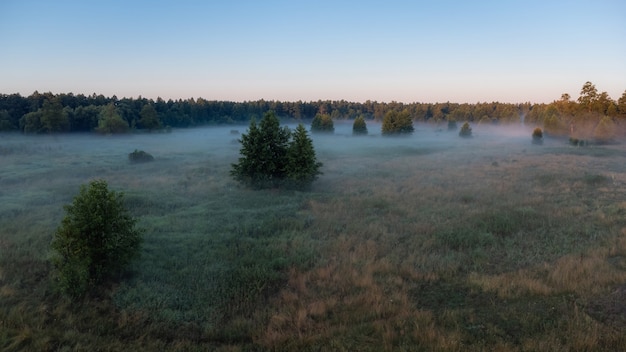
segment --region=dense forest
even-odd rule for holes
[[[484,102],[470,103],[412,103],[368,101],[364,102],[332,101],[328,100],[287,102],[262,100],[239,102],[207,100],[202,98],[181,100],[148,99],[140,96],[136,98],[122,98],[68,93],[56,94],[35,92],[26,97],[17,94],[0,94],[0,131],[17,131],[26,133],[88,132],[117,133],[143,130],[147,131],[208,125],[233,124],[247,124],[252,117],[260,119],[266,111],[273,110],[281,119],[293,119],[297,121],[309,121],[318,113],[329,114],[334,120],[362,117],[366,120],[381,121],[387,112],[394,111],[408,113],[414,122],[440,123],[451,121],[469,122],[477,124],[490,123],[518,123],[523,120],[526,124],[544,127],[545,133],[558,135],[591,134],[599,127],[603,131],[610,130],[612,135],[622,135],[621,128],[626,120],[626,90],[618,100],[611,99],[606,92],[599,93],[591,82],[586,82],[581,89],[579,98],[575,100],[567,93],[549,104]]]

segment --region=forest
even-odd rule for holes
[[[150,131],[211,125],[246,124],[252,118],[260,119],[266,111],[271,110],[280,118],[301,121],[311,120],[318,113],[330,115],[333,120],[353,120],[359,116],[367,120],[381,121],[388,111],[406,111],[414,122],[438,124],[450,121],[477,123],[502,124],[523,122],[542,127],[551,135],[566,135],[576,133],[591,135],[604,118],[603,125],[609,124],[612,133],[622,135],[623,131],[613,128],[613,122],[621,126],[626,119],[626,91],[615,101],[605,92],[599,92],[593,83],[587,81],[581,89],[579,96],[575,101],[568,92],[549,104],[484,102],[471,103],[411,103],[367,101],[363,102],[333,101],[328,100],[287,102],[262,100],[238,102],[207,100],[202,98],[181,100],[136,98],[119,98],[93,94],[89,96],[70,93],[55,94],[34,92],[26,98],[18,94],[0,94],[0,131],[19,131],[25,133],[52,133],[97,131],[103,133],[123,133],[133,131]]]

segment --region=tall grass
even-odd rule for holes
[[[241,188],[228,177],[229,165],[237,159],[237,145],[229,142],[228,130],[203,130],[167,135],[116,138],[71,136],[32,138],[13,136],[0,141],[0,349],[10,351],[33,350],[185,350],[298,350],[421,351],[625,350],[626,246],[626,204],[622,196],[626,182],[624,146],[573,148],[548,141],[541,147],[493,138],[481,143],[481,132],[477,126],[475,139],[438,141],[439,134],[425,142],[419,136],[391,140],[373,136],[362,139],[339,136],[316,137],[316,147],[325,172],[308,193],[275,190],[253,191]],[[111,188],[125,193],[126,204],[146,233],[141,257],[120,281],[74,303],[57,293],[48,260],[51,236],[63,216],[62,206],[69,203],[81,184],[93,178],[106,178]],[[130,165],[126,155],[137,148],[155,155],[154,163]]]

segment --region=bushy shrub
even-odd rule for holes
[[[543,132],[541,128],[538,127],[534,129],[532,135],[532,143],[535,144],[542,144],[543,142]]]
[[[142,150],[139,150],[135,149],[135,151],[131,153],[129,153],[128,158],[131,163],[139,163],[150,162],[154,160],[154,157],[150,154]]]
[[[355,118],[353,125],[353,135],[367,135],[368,133],[367,126],[365,120],[363,116],[359,116]]]
[[[102,283],[121,273],[132,260],[139,255],[143,231],[135,226],[137,221],[129,215],[123,204],[123,194],[108,190],[107,182],[101,179],[90,182],[89,186],[81,186],[80,192],[74,199],[72,204],[65,206],[66,215],[53,237],[52,246],[53,253],[52,262],[57,272],[57,278],[60,289],[65,293],[73,297],[78,297]]]
[[[287,185],[307,188],[321,173],[318,169],[323,165],[317,161],[312,143],[303,126],[299,125],[293,135],[287,127],[280,127],[280,122],[273,112],[267,112],[258,127],[255,120],[251,120],[248,133],[244,133],[239,141],[241,145],[240,152],[241,156],[236,164],[232,164],[231,175],[235,180],[254,188],[272,188]]]
[[[466,138],[468,138],[472,136],[472,130],[468,122],[465,122],[462,126],[460,132],[459,131],[459,136]]]
[[[334,133],[334,124],[332,119],[330,115],[326,114],[322,114],[318,113],[312,120],[311,128],[311,132],[316,133],[320,132],[325,133]]]

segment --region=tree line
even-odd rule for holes
[[[626,90],[618,100],[611,99],[606,92],[599,93],[591,82],[586,82],[576,101],[566,92],[559,99],[548,104],[484,102],[470,103],[414,103],[366,101],[362,102],[351,102],[343,100],[329,100],[285,102],[260,100],[239,102],[210,100],[199,98],[173,100],[138,98],[123,98],[67,93],[56,94],[35,92],[26,97],[17,94],[0,94],[0,131],[19,131],[25,133],[87,132],[120,133],[136,130],[158,130],[166,128],[181,128],[207,125],[246,124],[253,118],[260,120],[266,111],[274,111],[279,118],[300,121],[310,121],[318,114],[330,116],[333,120],[362,118],[366,120],[382,121],[389,111],[407,116],[414,122],[443,123],[450,121],[477,123],[518,123],[522,121],[544,127],[547,133],[566,133],[572,130],[572,126],[592,126],[605,117],[613,122],[626,121]]]

